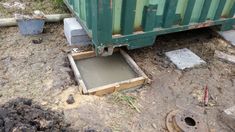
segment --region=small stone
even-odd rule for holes
[[[32,105],[32,100],[31,99],[27,99],[23,101],[24,104],[30,106]]]
[[[152,126],[155,130],[157,127],[155,123],[152,123]]]
[[[107,127],[107,128],[104,129],[103,132],[112,132],[112,129]]]
[[[98,132],[94,129],[89,127],[90,128],[87,128],[83,131],[86,132]]]
[[[0,94],[0,98],[1,97],[4,95]]]
[[[44,101],[40,104],[43,106],[47,105],[49,103],[45,101]]]
[[[1,118],[0,120],[0,127],[3,127],[4,126],[4,122]]]
[[[65,101],[69,104],[71,104],[75,103],[75,101],[73,95],[70,94],[67,100]]]
[[[43,40],[42,38],[40,38],[32,40],[32,43],[35,44],[41,44]]]
[[[56,100],[55,103],[57,105],[61,102],[58,100]]]

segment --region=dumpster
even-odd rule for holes
[[[235,11],[235,0],[64,0],[65,3],[77,18],[80,23],[92,39],[93,45],[97,55],[110,55],[113,53],[113,49],[117,47],[126,47],[129,49],[135,49],[153,45],[157,36],[164,34],[206,27],[215,26],[222,30],[230,30],[235,23],[235,19],[234,15]]]

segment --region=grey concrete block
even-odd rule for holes
[[[78,43],[87,42],[91,42],[90,38],[88,36],[84,35],[85,36],[73,36],[70,38],[72,43]]]
[[[234,46],[235,46],[235,30],[230,30],[228,31],[218,32],[223,38],[229,42]]]
[[[232,107],[223,111],[222,115],[222,119],[224,123],[234,131],[235,131],[235,106]]]
[[[71,36],[86,35],[86,33],[83,29],[82,27],[76,19],[77,18],[65,18],[64,21],[64,29],[65,33]]]
[[[91,40],[76,19],[77,18],[67,18],[65,19],[64,20],[64,33],[66,37],[69,44],[72,45],[76,45],[85,46],[89,44],[91,44]]]
[[[190,68],[194,67],[198,65],[204,64],[207,63],[191,51],[189,49],[185,48],[183,49],[181,49],[173,51],[167,52],[165,53],[166,55],[177,67],[178,68],[182,70],[187,69],[185,68]]]
[[[84,35],[82,36],[71,36],[73,37],[66,36],[66,37],[68,41],[69,45],[76,45],[85,46],[91,44],[92,44],[92,43],[89,37]]]

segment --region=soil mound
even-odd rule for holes
[[[69,124],[65,123],[63,118],[63,114],[61,113],[56,112],[44,109],[40,106],[36,104],[30,99],[19,98],[17,99],[9,102],[1,106],[0,107],[0,132],[7,132],[11,131],[16,132],[29,132],[44,131],[48,132],[57,131],[71,131],[69,130],[68,130]]]

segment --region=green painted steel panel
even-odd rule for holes
[[[213,20],[216,13],[217,8],[219,5],[220,0],[212,0],[211,6],[209,10],[207,18],[211,20]]]
[[[149,0],[135,0],[137,1],[136,4],[137,2],[136,7],[136,11],[134,25],[134,27],[137,31],[141,26],[142,21],[144,6],[147,5],[148,5]]]
[[[69,9],[73,12],[89,35],[93,39],[94,47],[100,51],[106,47],[126,46],[130,49],[148,46],[153,44],[155,37],[161,34],[187,30],[215,25],[222,25],[221,30],[230,29],[235,22],[235,18],[233,18],[235,10],[235,0],[165,0],[64,0]],[[128,6],[125,5],[127,2]]]
[[[123,0],[114,0],[113,3],[113,34],[117,34],[121,32],[121,18],[122,8],[122,4]]]
[[[235,0],[227,0],[223,11],[222,13],[222,17],[223,16],[225,17],[229,15],[231,9],[232,9],[235,2]]]
[[[195,6],[194,6],[191,18],[191,22],[198,22],[200,18],[201,13],[203,6],[205,0],[196,0]]]

